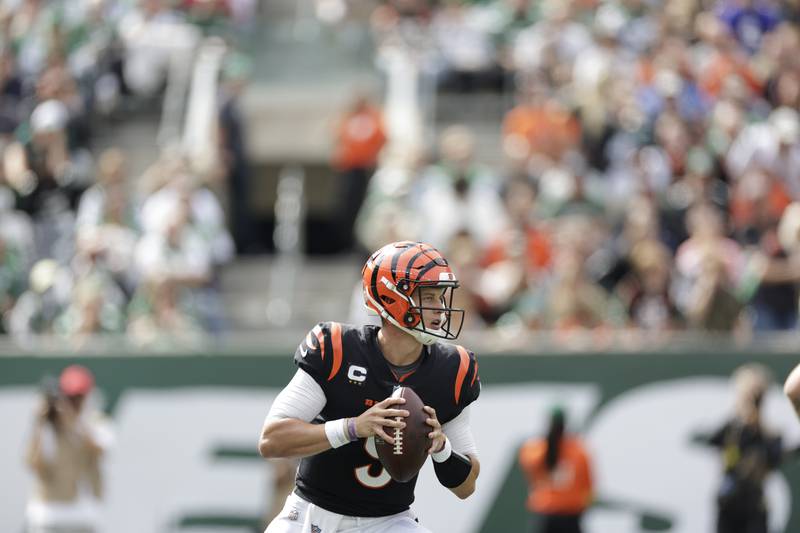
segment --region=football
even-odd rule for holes
[[[394,481],[407,482],[414,478],[422,467],[428,456],[427,452],[431,445],[431,439],[427,436],[433,429],[425,422],[429,416],[423,409],[424,403],[414,391],[407,387],[398,387],[391,397],[401,397],[406,399],[406,403],[395,408],[409,410],[409,416],[403,420],[407,423],[405,428],[396,428],[384,427],[384,431],[394,438],[396,444],[392,445],[378,437],[374,438],[379,459]]]

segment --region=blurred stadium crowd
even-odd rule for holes
[[[418,145],[390,175],[377,172],[362,213],[360,235],[367,248],[402,237],[426,240],[446,252],[463,282],[462,298],[473,327],[494,326],[522,330],[632,330],[659,333],[685,330],[746,333],[796,329],[798,304],[800,205],[800,98],[800,4],[793,1],[747,0],[696,1],[680,0],[434,2],[407,0],[384,3],[371,19],[379,49],[412,45],[422,52],[420,62],[435,80],[439,95],[514,90],[515,102],[502,121],[503,163],[483,166],[474,155],[486,137],[462,125],[443,128],[434,149]]]
[[[375,3],[367,18],[378,60],[392,49],[409,52],[441,102],[453,94],[489,94],[514,102],[495,129],[503,153],[490,163],[476,156],[487,136],[461,124],[437,128],[436,140],[394,150],[387,111],[359,96],[338,127],[331,167],[342,175],[345,233],[355,224],[357,248],[372,250],[391,240],[418,239],[441,248],[463,281],[460,299],[473,329],[672,332],[684,330],[746,333],[797,329],[800,268],[800,134],[800,3],[792,0],[542,0],[445,1],[389,0]],[[219,112],[223,135],[214,164],[199,171],[181,150],[167,148],[142,176],[129,176],[124,150],[92,151],[92,139],[161,97],[170,65],[170,50],[195,43],[199,37],[253,31],[255,0],[8,0],[0,3],[0,330],[22,342],[38,333],[55,333],[80,342],[91,333],[127,333],[136,345],[168,344],[173,337],[191,340],[226,328],[219,290],[219,269],[235,256],[234,237],[247,233],[246,190],[231,182],[246,179],[241,120],[228,104],[241,92],[246,66],[232,65]],[[348,11],[341,0],[316,0],[316,16],[334,22]],[[228,229],[225,200],[230,200],[232,233]]]
[[[215,286],[218,268],[234,256],[234,245],[226,227],[222,206],[207,186],[226,169],[198,174],[178,148],[167,148],[142,176],[128,176],[128,153],[113,147],[94,154],[93,141],[137,113],[151,112],[167,82],[171,51],[182,46],[191,47],[202,36],[226,33],[241,23],[242,11],[255,7],[254,2],[79,0],[11,0],[0,2],[0,287],[0,331],[23,343],[37,334],[55,334],[79,347],[93,334],[127,333],[135,344],[151,346],[176,338],[192,341],[202,330],[221,330],[224,320]]]

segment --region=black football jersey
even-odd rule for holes
[[[358,416],[371,406],[390,396],[394,388],[400,384],[412,388],[425,404],[435,408],[439,421],[443,424],[453,419],[468,405],[477,399],[480,391],[477,362],[473,353],[459,346],[437,343],[424,347],[421,362],[415,371],[398,379],[383,356],[377,338],[379,326],[356,327],[329,322],[316,325],[295,352],[295,363],[314,378],[324,391],[327,403],[314,423]],[[327,510],[344,515],[370,517],[391,515],[406,510],[413,501],[417,476],[405,483],[393,481],[378,459],[373,438],[363,439],[301,459],[296,480],[296,492],[302,497]]]

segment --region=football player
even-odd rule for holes
[[[406,426],[398,417],[408,417],[401,398],[390,398],[397,385],[410,386],[425,403],[434,470],[440,482],[463,500],[473,493],[480,468],[474,439],[469,424],[469,406],[481,393],[477,362],[473,353],[460,346],[438,342],[457,338],[463,323],[463,310],[452,308],[453,292],[460,284],[442,254],[430,245],[412,242],[391,243],[372,254],[361,271],[366,306],[380,315],[382,325],[357,327],[331,322],[315,325],[298,348],[293,359],[299,369],[271,406],[262,429],[258,450],[265,457],[301,457],[293,491],[280,514],[268,526],[266,533],[330,533],[341,531],[368,533],[427,532],[410,510],[417,476],[407,483],[395,482],[379,462],[374,440],[376,436],[392,445],[395,440],[383,429]]]
[[[800,416],[800,364],[798,364],[786,379],[784,386],[784,391],[786,395],[790,400],[799,418]]]

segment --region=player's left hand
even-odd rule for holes
[[[431,417],[426,419],[426,423],[434,429],[428,435],[432,442],[431,448],[427,451],[429,455],[439,451],[444,447],[446,438],[441,428],[441,425],[437,418],[435,410],[429,406],[424,406],[424,410]]]

